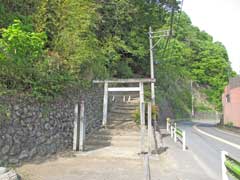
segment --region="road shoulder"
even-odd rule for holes
[[[224,126],[218,126],[215,128],[219,131],[223,132],[224,133],[228,133],[226,134],[232,135],[238,137],[240,137],[240,128],[231,128]]]
[[[197,127],[197,125],[194,125],[193,128],[198,132],[202,134],[218,141],[224,143],[233,147],[240,150],[240,145],[237,144],[229,141],[225,139],[209,133],[205,131],[200,129],[200,128]]]
[[[171,139],[169,135],[164,138],[164,143],[167,148],[168,146],[168,149],[165,156],[169,159],[168,163],[172,162],[172,164],[169,168],[170,171],[174,172],[175,175],[177,179],[186,179],[203,180],[207,180],[205,179],[211,180],[216,179],[215,175],[208,168],[191,150],[192,149],[187,149],[186,151],[182,151],[181,145],[180,142],[175,143],[173,139]]]

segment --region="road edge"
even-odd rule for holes
[[[211,138],[226,144],[231,146],[235,148],[240,150],[240,145],[236,144],[221,138],[208,133],[198,128],[197,125],[194,125],[193,128],[200,133],[205,135]]]

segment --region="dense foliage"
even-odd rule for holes
[[[189,84],[190,78],[203,87],[210,101],[220,108],[220,97],[224,86],[227,82],[229,76],[233,75],[228,59],[226,50],[220,42],[213,42],[213,38],[205,32],[201,32],[198,28],[193,26],[188,16],[180,11],[180,2],[175,0],[155,1],[137,0],[50,0],[32,1],[17,0],[13,1],[3,0],[0,4],[0,25],[1,29],[0,42],[0,92],[11,91],[26,92],[37,97],[54,96],[68,86],[77,85],[85,87],[95,78],[119,77],[123,78],[138,77],[149,77],[149,47],[148,32],[150,24],[155,31],[172,28],[174,32],[170,39],[162,38],[154,49],[154,57],[156,61],[155,72],[157,80],[157,91],[158,101],[162,105],[166,100],[176,114],[188,113],[191,101]],[[159,38],[154,38],[155,44]]]

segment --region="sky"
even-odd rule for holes
[[[223,43],[227,49],[232,68],[240,75],[240,15],[240,0],[184,0],[183,9],[190,17],[192,21],[193,25],[198,26],[200,29],[205,31],[213,37],[215,41],[219,41]]]

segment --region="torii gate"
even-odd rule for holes
[[[103,119],[102,124],[104,127],[107,123],[108,101],[108,92],[139,92],[140,100],[140,108],[141,120],[143,120],[143,117],[142,108],[141,104],[144,103],[144,83],[153,83],[157,80],[153,79],[147,78],[145,79],[125,79],[107,80],[94,80],[93,83],[103,83],[104,85],[104,90],[103,109]],[[109,87],[109,85],[110,83],[119,84],[119,83],[124,84],[134,83],[138,83],[140,85],[137,87]]]

